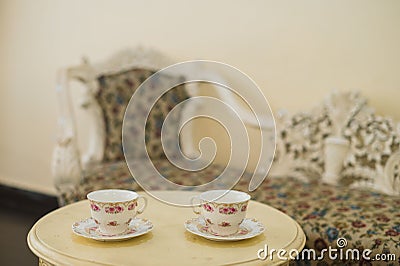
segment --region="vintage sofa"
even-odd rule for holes
[[[270,205],[293,217],[302,227],[307,237],[306,247],[321,250],[329,246],[336,247],[337,238],[344,237],[348,242],[346,248],[373,249],[373,254],[394,253],[400,259],[400,129],[390,118],[377,116],[357,92],[332,93],[322,104],[310,110],[292,115],[276,114],[277,149],[269,177],[251,195],[253,199]],[[123,114],[131,95],[146,78],[172,62],[158,52],[148,49],[138,48],[117,54],[101,64],[90,64],[86,59],[81,65],[60,70],[57,90],[61,104],[60,123],[61,133],[54,152],[53,170],[60,206],[84,199],[89,191],[104,188],[119,188],[141,190],[127,167],[121,148],[121,131]],[[176,184],[197,185],[210,180],[221,173],[223,166],[213,165],[200,172],[187,172],[172,166],[162,153],[158,140],[163,119],[176,103],[186,99],[194,93],[184,88],[161,99],[161,105],[153,109],[148,124],[152,130],[146,131],[147,147],[157,170]],[[78,146],[77,133],[69,96],[69,82],[76,79],[86,85],[85,96],[81,104],[91,118],[89,147],[85,154]],[[235,189],[247,191],[251,174],[245,173]],[[190,135],[182,139],[183,144],[190,146]],[[328,263],[341,265],[354,262],[337,261]],[[163,189],[155,182],[149,186],[153,189]],[[192,115],[190,110],[181,115]],[[399,262],[387,262],[395,266]],[[366,265],[371,262],[360,261]],[[267,131],[272,128],[263,128]]]

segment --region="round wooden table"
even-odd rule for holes
[[[247,217],[255,218],[264,224],[266,229],[264,233],[251,239],[233,242],[215,242],[187,232],[184,226],[185,221],[196,216],[190,208],[171,206],[153,198],[147,195],[149,201],[146,211],[139,216],[151,220],[154,226],[153,230],[147,234],[126,241],[116,242],[100,242],[75,235],[71,229],[73,223],[84,219],[90,216],[89,204],[87,200],[75,203],[58,209],[44,216],[33,226],[28,235],[27,239],[29,247],[39,258],[39,265],[178,265],[212,265],[243,264],[247,265],[260,264],[266,265],[287,264],[288,260],[282,260],[275,256],[273,260],[268,259],[262,260],[258,259],[258,251],[267,245],[269,250],[274,249],[296,250],[301,251],[305,244],[305,236],[300,226],[295,221],[285,214],[267,205],[252,200],[248,207]],[[170,197],[192,196],[198,193],[165,191],[160,193],[169,193]]]

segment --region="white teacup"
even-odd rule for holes
[[[147,206],[147,199],[144,197],[139,195],[135,192],[127,190],[113,189],[108,189],[104,190],[99,190],[91,192],[86,195],[90,203],[91,216],[99,227],[100,233],[107,235],[115,235],[124,233],[128,228],[130,222],[137,214],[141,214]],[[138,200],[143,198],[144,203],[142,208],[138,209]]]
[[[206,224],[214,235],[225,236],[235,234],[239,229],[240,224],[241,224],[246,216],[247,207],[250,199],[250,195],[244,192],[232,190],[213,190],[204,192],[199,195],[192,198],[193,212],[199,214],[204,218]],[[200,200],[200,204],[196,206],[193,205],[195,199]],[[196,209],[200,207],[200,210]]]

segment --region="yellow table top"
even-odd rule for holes
[[[276,255],[273,261],[269,260],[262,261],[257,259],[257,251],[267,244],[269,249],[296,249],[300,252],[305,244],[305,235],[301,228],[295,221],[285,214],[267,205],[250,200],[247,217],[256,219],[264,224],[266,228],[264,233],[251,239],[233,242],[215,242],[192,234],[185,230],[184,222],[196,216],[190,208],[171,206],[154,199],[150,195],[146,195],[149,201],[147,208],[143,214],[139,216],[151,220],[154,226],[153,230],[147,234],[126,241],[116,242],[100,242],[75,235],[71,229],[72,223],[90,217],[89,204],[87,200],[75,203],[56,210],[43,217],[33,226],[28,235],[28,244],[31,250],[39,257],[51,263],[58,265],[154,265],[194,265],[255,264],[277,264],[287,262],[279,260]],[[180,196],[185,192],[188,197],[199,193],[187,192],[164,191],[159,193],[168,193],[172,196]]]

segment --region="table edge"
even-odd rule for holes
[[[63,210],[65,208],[70,208],[75,205],[81,204],[87,201],[86,199],[62,207],[48,213],[39,219],[32,227],[29,232],[27,236],[27,242],[28,246],[33,253],[38,257],[50,263],[57,265],[100,265],[109,265],[103,263],[92,261],[79,259],[56,251],[41,241],[36,234],[36,228],[37,224],[47,217],[47,216]],[[265,205],[281,213],[294,222],[298,230],[294,241],[291,242],[287,245],[289,246],[295,242],[295,240],[299,238],[299,234],[301,234],[302,241],[300,245],[291,248],[297,249],[300,253],[305,245],[306,241],[306,237],[304,232],[300,225],[291,217],[285,213],[269,205],[255,200],[251,200],[252,203],[258,204]],[[242,265],[254,263],[261,263],[265,265],[266,261],[258,260],[258,259],[243,261],[233,264],[236,265]],[[272,261],[268,261],[272,264],[269,265],[278,265],[285,264],[289,260],[280,260],[275,263]]]

